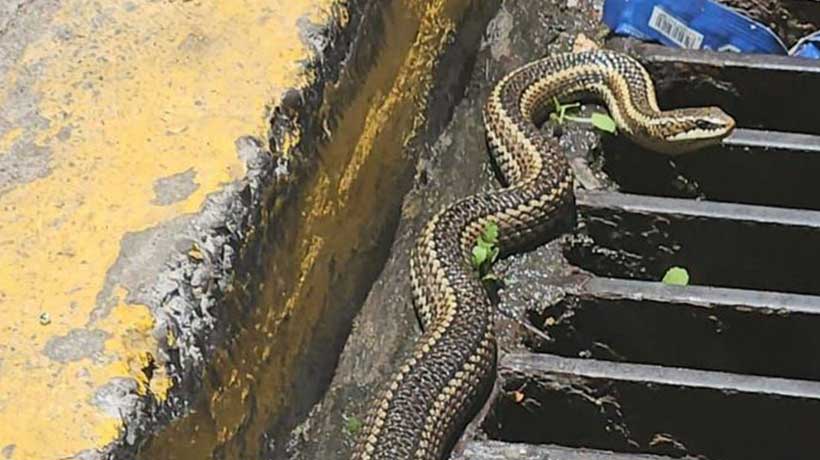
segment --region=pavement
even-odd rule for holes
[[[307,86],[313,78],[305,65],[318,51],[304,35],[308,25],[331,22],[331,1],[88,1],[8,0],[0,5],[0,270],[0,457],[5,460],[96,458],[115,452],[117,446],[134,445],[148,428],[132,428],[139,412],[158,415],[157,407],[166,405],[172,388],[187,378],[180,369],[172,371],[167,363],[203,360],[206,352],[195,338],[214,327],[214,317],[180,301],[176,313],[167,303],[179,288],[181,264],[209,257],[207,245],[216,241],[205,232],[231,201],[273,163],[264,152],[270,124],[269,111],[289,89]]]

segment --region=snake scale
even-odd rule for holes
[[[605,103],[621,134],[650,149],[673,155],[720,142],[734,128],[734,120],[717,107],[659,110],[653,84],[646,70],[636,60],[614,51],[596,50],[579,53],[558,54],[524,65],[503,78],[494,88],[484,109],[487,142],[505,187],[460,199],[431,218],[418,238],[411,256],[411,277],[413,301],[423,332],[409,357],[402,363],[372,403],[353,454],[353,460],[440,460],[448,454],[463,429],[486,397],[494,382],[496,359],[494,328],[494,308],[470,260],[471,250],[488,222],[497,224],[502,256],[546,242],[545,227],[565,205],[574,205],[573,175],[567,160],[556,141],[538,131],[554,105],[554,97],[563,102],[591,98]]]

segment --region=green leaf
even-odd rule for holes
[[[499,230],[498,225],[494,222],[486,222],[483,231],[478,237],[472,250],[472,254],[471,263],[478,273],[480,278],[488,273],[499,254],[499,249],[497,246]]]
[[[599,129],[606,132],[612,133],[616,133],[616,126],[615,122],[609,115],[602,113],[593,113],[591,116],[591,121],[594,126]]]
[[[474,246],[472,251],[473,259],[473,263],[474,267],[479,268],[488,258],[490,254],[490,250],[486,245],[479,244]]]
[[[494,246],[491,250],[490,260],[493,264],[496,261],[500,252],[499,248]]]
[[[496,223],[492,222],[488,222],[485,226],[484,232],[482,238],[485,242],[491,245],[495,245],[498,241],[498,227]]]
[[[347,418],[345,426],[346,431],[354,436],[361,429],[363,424],[361,420],[356,417],[352,416]]]
[[[670,267],[667,271],[663,278],[662,282],[666,284],[686,286],[689,282],[689,276],[688,272],[685,268],[679,267]]]

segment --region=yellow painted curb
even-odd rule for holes
[[[158,359],[155,321],[147,306],[126,304],[127,286],[105,286],[107,274],[120,254],[122,238],[199,210],[206,196],[244,175],[244,164],[237,156],[234,140],[245,135],[266,136],[266,107],[277,101],[284,90],[309,83],[301,65],[312,53],[300,40],[297,23],[302,17],[321,24],[332,0],[132,0],[109,2],[65,0],[57,10],[48,12],[48,21],[4,74],[0,91],[0,162],[34,168],[0,185],[0,459],[63,459],[88,450],[102,449],[117,438],[123,429],[121,415],[103,402],[110,382],[130,382],[135,393],[163,399],[171,386]],[[162,184],[182,177],[182,189],[163,197]]]

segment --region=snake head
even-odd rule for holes
[[[718,144],[734,130],[735,120],[718,107],[703,107],[699,108],[685,108],[664,112],[666,123],[655,125],[659,135],[653,136],[657,139],[663,138],[659,145],[649,146],[655,150],[670,154],[679,154],[689,152],[710,146]]]

